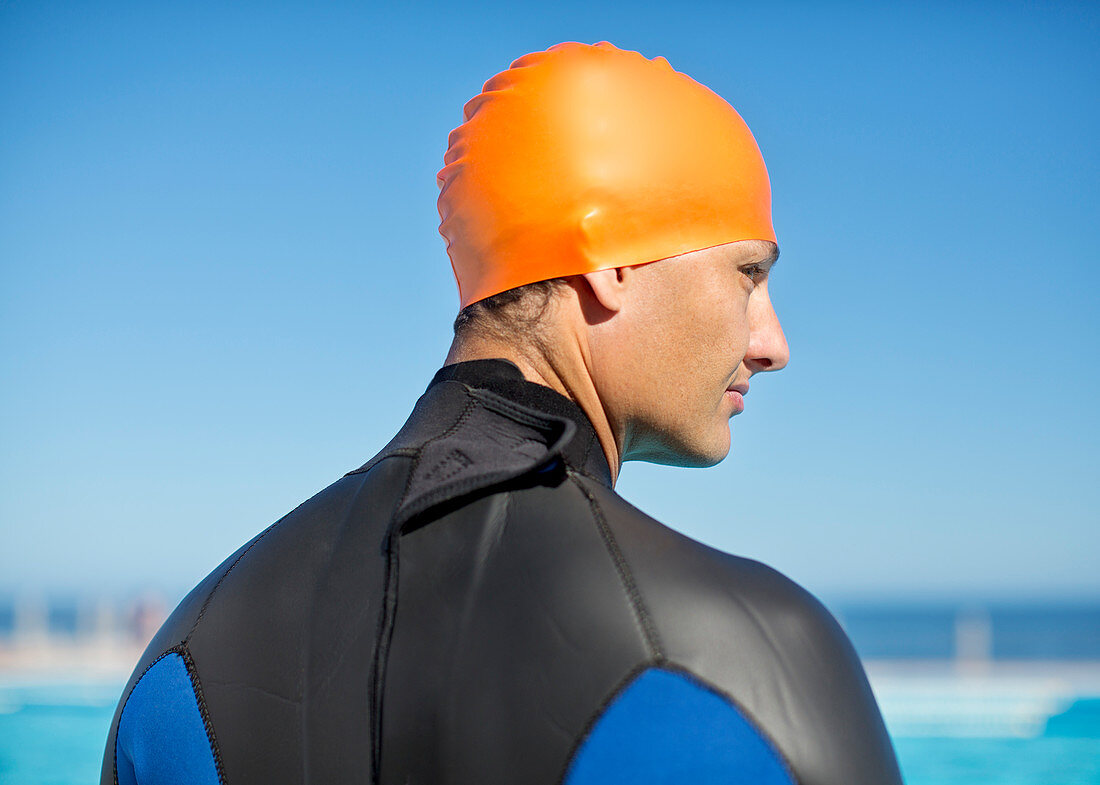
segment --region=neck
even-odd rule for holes
[[[581,341],[568,341],[554,350],[516,342],[509,342],[486,336],[468,336],[461,340],[456,338],[449,350],[445,364],[474,360],[499,358],[510,361],[518,367],[527,380],[550,388],[574,401],[582,409],[594,428],[611,470],[612,485],[616,482],[621,466],[621,451],[588,369],[587,355]]]

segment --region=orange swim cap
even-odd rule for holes
[[[593,45],[568,42],[522,57],[484,84],[483,92],[464,105],[464,123],[451,132],[443,167],[438,174],[440,226],[459,288],[461,307],[511,288],[552,278],[649,262],[747,238],[774,241],[769,178],[760,152],[746,124],[726,101],[689,77],[673,70],[663,56],[652,60],[603,42]]]

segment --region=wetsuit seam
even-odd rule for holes
[[[383,594],[377,630],[370,699],[370,723],[373,730],[371,758],[372,782],[381,781],[382,727],[383,698],[386,666],[396,613],[399,563],[398,554],[399,533],[398,529],[401,522],[401,511],[412,488],[416,471],[428,445],[453,435],[470,416],[480,401],[467,391],[467,401],[453,424],[444,431],[427,440],[417,447],[401,496],[395,508],[383,541],[386,557],[383,581]]]
[[[145,667],[134,681],[122,700],[122,707],[118,714],[118,722],[115,728],[115,741],[113,754],[114,762],[113,769],[114,781],[114,785],[119,785],[117,768],[118,756],[118,733],[121,728],[121,722],[131,696],[146,674],[162,659],[170,654],[175,652],[178,647],[182,645],[181,643],[161,653]]]
[[[589,459],[593,445],[597,440],[594,434],[590,434],[586,442],[585,448],[580,460],[576,465],[563,455],[563,460],[568,467],[577,473],[589,478],[607,487],[607,481],[596,473],[588,468]]]
[[[581,471],[586,474],[589,474],[587,467],[593,444],[596,440],[595,434],[590,434],[589,438],[587,442],[581,463],[582,463]]]
[[[750,712],[729,693],[704,679],[686,667],[670,661],[650,661],[636,664],[604,698],[590,715],[567,755],[565,764],[557,780],[558,785],[564,785],[577,755],[595,727],[610,707],[641,674],[652,668],[681,675],[698,687],[714,694],[725,701],[746,720],[754,732],[759,735],[765,746],[794,785],[800,785],[801,781],[797,776],[792,765],[782,753],[779,746]]]
[[[397,447],[385,451],[377,455],[360,468],[347,472],[343,477],[348,477],[361,474],[368,473],[381,463],[386,460],[393,457],[415,457],[417,450],[416,448],[407,448]]]
[[[634,665],[603,698],[595,710],[591,713],[571,746],[560,774],[556,781],[559,785],[563,785],[572,767],[575,757],[595,727],[608,709],[618,698],[641,674],[654,667],[659,666],[660,662],[648,660]]]
[[[636,621],[643,635],[644,640],[652,658],[659,663],[664,661],[665,656],[656,625],[646,607],[627,560],[623,554],[595,496],[570,474],[571,479],[589,503],[597,529],[612,559],[635,616]]]
[[[183,640],[183,644],[188,644],[195,632],[219,588],[241,560],[277,526],[310,501],[307,499],[290,511],[271,524],[253,539],[253,540],[225,571],[218,579],[204,600],[197,617]],[[372,469],[391,456],[387,454],[372,466]]]
[[[225,781],[223,766],[210,718],[201,689],[194,671],[194,662],[184,640],[164,651],[149,663],[141,672],[122,700],[122,707],[118,714],[119,720],[115,730],[115,738],[112,769],[114,785],[119,785],[118,772],[118,732],[121,727],[121,721],[133,693],[142,680],[155,665],[169,655],[176,654],[183,660],[188,677],[212,752],[219,784],[224,785]]]
[[[532,426],[543,426],[555,424],[565,419],[556,415],[546,414],[509,400],[499,394],[489,390],[473,386],[465,382],[454,380],[447,381],[454,381],[461,386],[465,393],[490,409],[514,418],[524,424]]]
[[[280,522],[287,516],[283,517],[273,523],[257,536],[232,563],[218,579],[207,595],[194,622],[184,638],[184,643],[188,643],[193,635],[222,583],[237,565],[253,547],[257,544]]]
[[[197,673],[197,668],[193,658],[186,644],[180,644],[178,652],[182,659],[195,696],[196,701],[213,757],[219,783],[225,784],[224,767],[212,722],[201,685]]]

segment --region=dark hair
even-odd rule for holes
[[[460,311],[455,320],[453,327],[456,338],[460,338],[474,331],[486,330],[500,337],[529,335],[542,319],[554,295],[566,285],[565,278],[555,278],[529,284],[504,291],[468,305]]]

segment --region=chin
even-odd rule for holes
[[[731,446],[731,435],[727,422],[717,433],[695,435],[695,439],[681,438],[677,439],[665,438],[631,451],[629,455],[624,456],[623,461],[642,461],[656,464],[692,468],[708,468],[716,465],[728,456]]]

